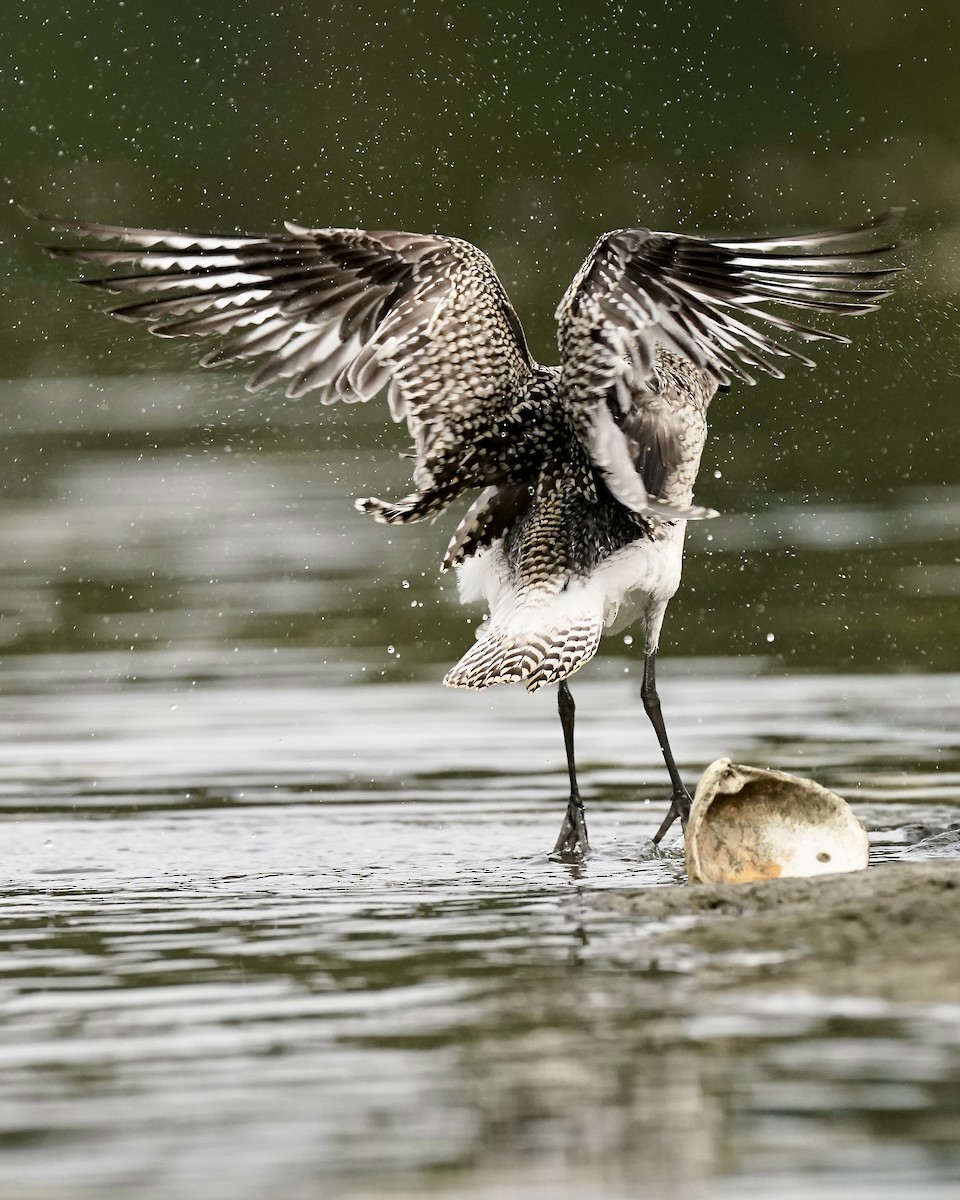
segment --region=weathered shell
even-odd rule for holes
[[[742,882],[854,871],[868,867],[868,839],[865,830],[843,799],[815,782],[779,771],[737,764],[724,757],[708,766],[697,787],[685,836],[687,874],[691,882]]]

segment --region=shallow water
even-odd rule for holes
[[[67,445],[34,428],[7,452],[7,497],[0,513],[2,907],[0,921],[0,1190],[4,1195],[89,1197],[262,1196],[622,1197],[846,1196],[952,1197],[960,1171],[960,1004],[899,1008],[871,1001],[736,992],[706,1012],[693,1003],[680,925],[674,954],[645,953],[650,928],[603,905],[610,889],[683,883],[678,842],[655,854],[649,840],[665,813],[665,773],[637,696],[636,647],[621,646],[574,681],[582,778],[595,854],[579,868],[547,861],[562,818],[565,770],[554,697],[502,689],[482,696],[444,692],[438,678],[471,634],[449,584],[434,582],[441,527],[400,536],[359,519],[344,498],[402,480],[403,464],[288,448]],[[689,782],[719,754],[812,775],[847,796],[871,832],[874,860],[937,854],[960,819],[960,676],[944,674],[839,674],[811,643],[796,670],[761,643],[754,656],[663,657],[661,693],[678,760]],[[741,521],[695,551],[691,572],[725,571],[790,513]],[[702,632],[689,644],[679,635],[698,622],[695,598],[672,630],[682,650],[716,648]],[[765,566],[773,607],[787,568],[775,555]],[[810,547],[808,570],[833,571],[832,547]],[[955,509],[945,493],[936,539],[944,544]],[[842,513],[823,512],[822,529],[846,528]],[[732,600],[716,623],[741,629]],[[890,596],[902,578],[878,573]]]
[[[162,670],[135,685],[90,681],[3,698],[2,805],[5,819],[0,1114],[5,1136],[0,1181],[27,1194],[232,1196],[342,1194],[629,1195],[641,1179],[681,1196],[718,1195],[777,1176],[777,1188],[810,1174],[863,1193],[933,1195],[960,1171],[960,1006],[901,1011],[865,1001],[828,1002],[792,995],[737,998],[709,1013],[690,1009],[681,936],[675,960],[650,963],[642,951],[646,929],[597,903],[605,889],[682,881],[677,843],[657,857],[648,842],[663,812],[663,781],[630,684],[612,679],[579,686],[585,788],[597,852],[579,869],[546,860],[562,811],[562,763],[552,708],[507,691],[492,703],[418,683],[335,688],[308,682],[315,665],[301,660],[261,681],[254,655],[227,677],[194,685]],[[770,754],[845,790],[872,831],[876,857],[891,857],[926,831],[945,830],[960,814],[958,747],[931,754],[930,707],[960,728],[960,679],[900,680],[894,709],[870,681],[819,676],[794,681],[710,675],[665,686],[683,766],[722,746],[753,762]],[[910,788],[903,760],[927,764],[927,781]],[[742,699],[734,716],[723,703],[731,687]],[[35,684],[52,664],[30,663]],[[789,728],[807,733],[783,745]]]

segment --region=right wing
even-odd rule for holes
[[[806,235],[736,240],[711,240],[639,229],[617,230],[600,238],[568,289],[557,310],[563,394],[595,464],[618,500],[638,513],[689,517],[710,515],[707,509],[672,510],[658,502],[640,477],[632,453],[638,439],[627,436],[629,423],[643,432],[639,442],[653,451],[643,474],[653,477],[670,455],[670,416],[658,396],[654,363],[659,348],[680,356],[707,395],[734,379],[753,385],[752,368],[778,378],[784,375],[772,359],[789,357],[811,368],[814,361],[757,326],[757,321],[805,341],[850,339],[797,321],[795,313],[857,315],[873,311],[889,291],[874,284],[898,268],[875,267],[875,257],[895,248],[889,245],[863,245],[866,237],[889,226],[890,217],[882,217],[860,227]]]

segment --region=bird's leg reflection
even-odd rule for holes
[[[679,817],[684,831],[689,817],[692,800],[680,777],[670,746],[663,719],[660,701],[656,688],[655,668],[656,660],[656,649],[645,654],[644,669],[641,690],[641,696],[645,710],[657,735],[673,788],[669,811],[652,841],[656,846]]]
[[[568,857],[577,854],[584,855],[590,850],[583,803],[578,790],[574,752],[574,732],[575,704],[568,685],[564,679],[558,686],[558,707],[564,738],[570,784],[570,797],[559,837],[550,857],[555,859]]]

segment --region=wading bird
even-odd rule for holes
[[[465,491],[479,490],[448,546],[442,567],[456,567],[463,601],[485,601],[489,613],[473,644],[443,680],[447,686],[474,689],[519,681],[530,691],[556,683],[571,791],[554,856],[583,854],[590,848],[574,757],[574,704],[567,679],[594,656],[603,635],[639,620],[645,637],[641,699],[658,739],[672,785],[669,809],[654,842],[678,819],[685,825],[691,802],[670,748],[654,677],[665,607],[679,586],[686,521],[716,515],[692,504],[710,399],[734,380],[753,384],[752,370],[782,378],[776,359],[814,364],[788,341],[849,340],[798,321],[797,314],[857,315],[872,311],[889,292],[876,284],[895,269],[876,265],[878,255],[894,247],[875,244],[887,217],[860,227],[799,236],[719,240],[625,228],[600,237],[557,308],[560,366],[541,366],[531,357],[517,316],[487,255],[465,240],[445,236],[286,224],[284,234],[261,236],[207,236],[42,217],[61,232],[112,243],[112,247],[56,246],[51,253],[82,263],[133,271],[82,282],[133,299],[110,311],[163,337],[195,336],[219,339],[203,367],[259,358],[250,391],[284,379],[291,398],[316,388],[323,402],[370,400],[385,388],[393,421],[406,421],[414,446],[414,492],[398,500],[360,499],[356,507],[381,522],[403,524],[436,516]]]

